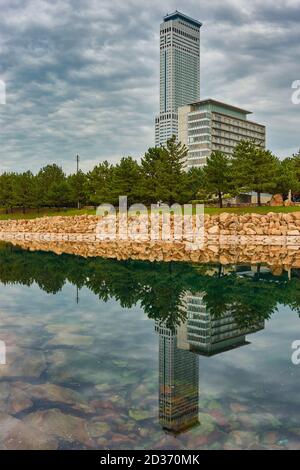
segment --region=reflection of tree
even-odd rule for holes
[[[238,323],[245,327],[254,322],[268,319],[276,310],[278,303],[290,306],[294,310],[300,311],[300,282],[296,277],[289,281],[285,275],[275,277],[268,273],[261,273],[251,276],[241,276],[234,272],[220,277],[220,271],[209,266],[201,266],[184,263],[153,263],[141,261],[121,261],[98,258],[85,258],[65,254],[59,256],[49,252],[32,252],[2,244],[0,248],[0,281],[5,284],[18,283],[29,286],[34,282],[47,293],[57,293],[67,281],[80,288],[85,286],[105,301],[115,297],[123,307],[130,307],[140,302],[146,314],[151,318],[159,322],[163,322],[166,327],[173,328],[185,319],[186,311],[184,304],[184,295],[187,291],[193,294],[203,293],[203,302],[208,312],[215,316],[220,316],[229,311],[235,316]]]
[[[215,316],[221,316],[226,312],[230,311],[234,316],[239,325],[245,327],[250,326],[257,321],[266,320],[277,310],[277,305],[282,304],[287,305],[291,308],[299,313],[300,309],[300,282],[296,279],[288,280],[286,276],[274,277],[271,273],[267,273],[253,276],[252,278],[239,276],[235,273],[220,278],[212,277],[204,279],[203,288],[205,294],[203,300],[208,311]]]

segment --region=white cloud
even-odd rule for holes
[[[154,117],[158,110],[159,50],[159,24],[164,14],[177,8],[177,2],[169,0],[162,5],[158,0],[148,3],[136,0],[125,2],[118,0],[26,0],[1,0],[0,5],[0,79],[5,80],[7,87],[7,106],[0,106],[0,123],[1,149],[0,170],[36,169],[49,162],[60,163],[68,172],[74,168],[74,156],[79,152],[83,167],[87,168],[104,159],[115,161],[125,155],[140,156],[154,142]],[[250,3],[245,0],[207,1],[187,0],[183,12],[202,20],[201,96],[221,99],[254,111],[253,118],[267,124],[268,146],[282,157],[300,148],[298,127],[300,108],[291,104],[291,83],[299,78],[298,66],[300,57],[299,44],[299,1],[255,1]]]

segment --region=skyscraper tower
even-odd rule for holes
[[[166,15],[163,22],[160,26],[160,113],[155,120],[155,146],[164,145],[169,138],[178,134],[178,116],[177,111],[180,106],[199,101],[200,97],[200,29],[202,25],[199,21],[193,19],[177,11],[173,13]]]

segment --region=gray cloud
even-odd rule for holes
[[[138,158],[154,142],[154,117],[158,110],[159,42],[159,24],[164,14],[180,8],[176,1],[168,0],[163,5],[157,0],[148,3],[136,0],[124,2],[117,0],[0,0],[0,77],[7,84],[7,104],[0,107],[1,141],[0,170],[37,170],[40,166],[53,161],[63,165],[67,172],[75,168],[75,154],[81,154],[83,167],[87,169],[105,159],[116,161],[122,156],[130,154]],[[202,20],[201,83],[201,97],[212,97],[254,110],[253,118],[266,124],[268,129],[268,147],[281,156],[289,155],[300,147],[299,136],[299,119],[300,107],[291,103],[291,83],[300,77],[299,67],[300,55],[300,1],[264,0],[251,2],[232,0],[200,1],[186,0],[183,12]]]

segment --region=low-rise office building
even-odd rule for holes
[[[200,167],[205,165],[207,157],[214,151],[219,150],[231,157],[235,147],[241,140],[255,140],[259,146],[265,147],[266,135],[266,131],[265,126],[249,120],[246,118],[251,112],[240,108],[211,99],[207,99],[180,107],[178,111],[178,140],[188,147],[188,151],[187,168],[194,167]]]

